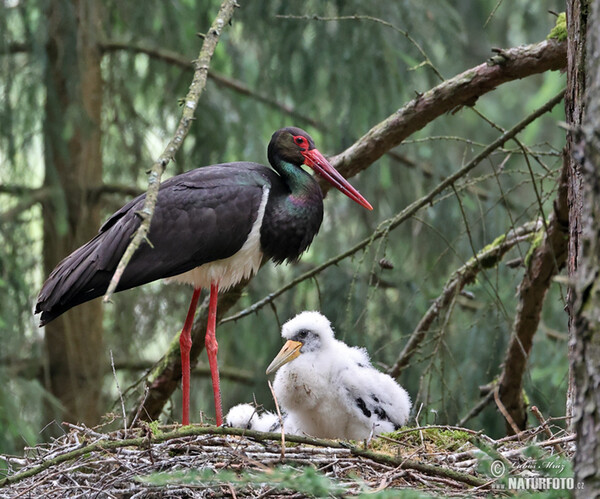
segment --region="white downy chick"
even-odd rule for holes
[[[334,333],[328,319],[318,312],[304,311],[284,324],[281,335],[287,341],[267,370],[267,374],[277,371],[273,387],[280,407],[285,414],[284,427],[286,433],[305,434],[321,438],[364,439],[376,434],[393,431],[407,422],[411,406],[410,399],[406,391],[389,376],[377,370],[371,364],[365,348],[351,347],[334,338]]]

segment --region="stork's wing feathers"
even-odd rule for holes
[[[131,288],[160,278],[171,277],[213,260],[230,256],[240,249],[247,237],[255,220],[265,190],[277,175],[265,166],[253,163],[229,163],[194,170],[174,177],[162,183],[148,236],[149,244],[142,244],[133,256],[120,281],[118,291]],[[143,208],[145,194],[125,205],[105,222],[97,236],[63,260],[51,274],[41,290],[35,312],[42,312],[41,321],[42,325],[74,306],[104,294],[115,269],[141,220],[137,212]],[[225,226],[229,230],[219,230]]]

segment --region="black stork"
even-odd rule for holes
[[[273,169],[257,163],[237,162],[202,167],[170,178],[161,184],[148,236],[151,244],[144,244],[137,250],[123,274],[116,291],[121,291],[163,278],[192,285],[194,289],[190,305],[180,337],[183,403],[182,423],[189,424],[189,409],[191,329],[201,289],[210,287],[209,313],[205,342],[212,378],[217,425],[222,425],[222,415],[217,357],[218,346],[215,335],[218,290],[225,290],[255,273],[264,256],[277,263],[296,261],[309,246],[320,227],[323,215],[323,194],[316,180],[300,166],[307,165],[346,195],[367,209],[373,208],[330,164],[316,148],[311,137],[300,128],[288,127],[274,132],[268,147],[268,159]],[[41,327],[74,306],[103,295],[121,257],[141,220],[136,214],[143,206],[145,195],[141,195],[125,205],[107,220],[94,238],[61,261],[46,280],[39,294],[35,312],[41,312]]]

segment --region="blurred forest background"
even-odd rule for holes
[[[220,2],[203,0],[128,2],[85,0],[90,32],[69,32],[76,15],[69,2],[5,0],[0,6],[0,384],[0,452],[15,452],[58,431],[61,420],[79,420],[76,411],[61,412],[61,394],[53,387],[49,349],[60,348],[67,359],[70,345],[47,342],[31,311],[42,282],[56,263],[97,231],[102,221],[148,184],[145,173],[167,143],[180,116],[179,100],[187,93],[192,73],[190,64],[203,42],[196,34],[209,27]],[[209,164],[241,160],[266,163],[266,147],[273,131],[289,124],[307,129],[324,155],[336,155],[417,95],[488,59],[494,46],[507,48],[544,41],[564,5],[561,1],[363,2],[356,0],[290,2],[275,0],[260,2],[243,1],[219,42],[192,129],[166,176]],[[561,103],[518,135],[522,146],[509,141],[424,209],[362,250],[280,295],[271,305],[217,328],[224,408],[254,399],[270,410],[274,407],[264,370],[281,345],[280,324],[304,309],[319,309],[333,322],[340,340],[367,348],[375,365],[385,371],[394,364],[413,330],[456,270],[500,235],[551,213],[562,161],[564,111]],[[369,213],[332,190],[325,199],[325,222],[307,254],[294,266],[263,266],[229,314],[238,312],[372,234],[384,222],[458,170],[506,130],[556,95],[566,85],[563,73],[554,70],[501,85],[469,106],[439,117],[351,180],[376,209]],[[442,310],[399,380],[413,399],[419,423],[462,424],[497,437],[506,432],[504,420],[493,402],[469,419],[465,418],[481,400],[480,387],[494,382],[500,374],[515,316],[524,261],[532,239],[517,244],[498,264],[486,269]],[[84,418],[89,425],[95,414],[121,413],[117,384],[111,368],[111,355],[128,411],[143,394],[143,375],[159,360],[179,332],[192,290],[158,282],[115,295],[112,303],[71,323],[71,342],[88,342],[102,374],[97,393],[71,393],[73,399],[93,398],[97,404]],[[557,279],[549,290],[524,379],[526,403],[537,406],[545,416],[564,417],[568,381],[566,287]],[[99,111],[97,151],[80,172],[56,166],[58,157],[74,159],[80,152],[73,137],[86,133],[81,106]],[[74,46],[83,38],[96,44],[101,101],[69,100],[74,86],[91,84]],[[204,368],[192,382],[192,421],[214,417],[210,380]],[[163,411],[163,421],[180,421],[178,390]],[[53,50],[49,39],[72,40]]]

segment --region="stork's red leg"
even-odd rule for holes
[[[189,417],[190,397],[190,352],[192,344],[191,331],[199,297],[202,288],[194,288],[192,297],[183,328],[180,335],[180,348],[181,358],[182,380],[182,393],[183,397],[182,408],[182,425],[190,425]]]
[[[216,422],[217,426],[221,426],[223,422],[221,398],[219,375],[217,360],[218,345],[215,332],[216,326],[217,301],[218,291],[218,283],[212,283],[211,288],[208,317],[207,328],[205,339],[205,347],[207,351],[212,380],[216,417]]]

